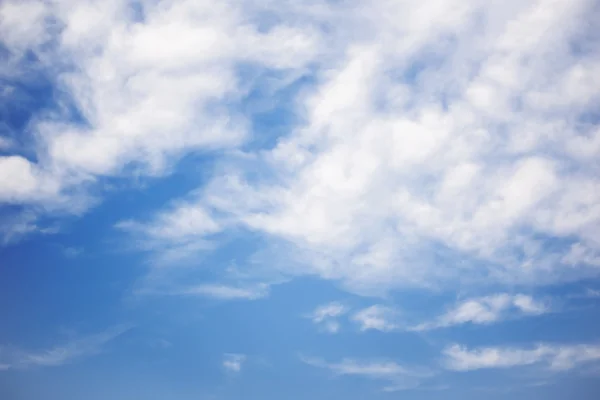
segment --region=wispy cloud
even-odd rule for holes
[[[590,288],[586,288],[583,292],[575,293],[569,295],[568,297],[574,299],[588,299],[599,298],[600,296],[600,290]]]
[[[267,296],[269,292],[269,286],[265,284],[261,284],[241,286],[233,286],[216,283],[209,284],[204,284],[188,287],[183,287],[171,292],[171,294],[182,295],[200,296],[223,300],[255,300]]]
[[[382,389],[385,391],[394,391],[413,388],[419,385],[421,379],[429,377],[433,375],[432,371],[421,368],[408,368],[389,360],[376,360],[364,361],[346,358],[337,363],[329,363],[319,358],[305,357],[301,357],[302,362],[315,367],[326,369],[339,376],[358,376],[376,380],[387,381],[389,384]]]
[[[67,247],[63,249],[63,253],[65,257],[70,258],[75,258],[79,256],[84,252],[83,248],[79,247]]]
[[[398,320],[398,313],[393,309],[379,305],[375,305],[358,311],[351,316],[351,320],[358,324],[361,331],[376,330],[387,332],[399,329],[401,327]]]
[[[562,371],[571,369],[586,363],[600,362],[600,345],[594,344],[563,345],[543,344],[538,344],[529,348],[499,347],[485,347],[471,350],[458,345],[452,345],[444,350],[444,364],[448,369],[460,371],[495,368],[505,368],[541,364],[555,371]]]
[[[223,360],[222,364],[225,369],[231,372],[237,373],[241,371],[243,364],[247,357],[243,354],[228,353],[223,356]]]
[[[106,344],[131,329],[133,327],[126,325],[115,327],[101,333],[87,336],[76,339],[62,345],[56,346],[48,350],[30,351],[8,347],[0,347],[0,361],[1,369],[24,369],[36,367],[55,367],[70,363],[83,358],[101,353]]]
[[[314,311],[307,316],[314,323],[329,333],[336,333],[340,330],[340,325],[338,318],[348,312],[348,308],[340,302],[332,302],[317,307]]]
[[[491,324],[508,318],[539,315],[546,313],[550,311],[548,305],[543,302],[536,300],[531,296],[520,294],[514,295],[504,293],[466,300],[458,304],[431,322],[425,322],[408,329],[418,331],[448,327],[467,323],[476,324]]]

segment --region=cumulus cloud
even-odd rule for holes
[[[28,127],[35,140],[28,157],[13,155],[0,158],[0,203],[16,203],[28,205],[53,204],[63,211],[71,212],[76,197],[81,201],[90,186],[104,177],[125,177],[133,171],[135,176],[155,176],[167,173],[179,157],[193,151],[218,151],[234,148],[248,139],[248,119],[236,107],[252,89],[252,82],[240,80],[238,74],[243,67],[253,72],[258,83],[265,74],[276,73],[283,82],[293,82],[301,73],[318,52],[318,34],[311,25],[300,21],[284,21],[265,31],[257,24],[261,6],[250,7],[240,2],[222,2],[217,5],[207,1],[141,2],[134,7],[130,1],[112,0],[103,2],[35,1],[6,1],[0,5],[0,36],[8,57],[0,72],[1,76],[15,82],[49,78],[56,103],[34,115]],[[272,91],[277,92],[276,79],[271,79]],[[11,96],[5,96],[2,101],[12,101]],[[88,198],[82,208],[92,204]]]
[[[358,360],[346,358],[337,363],[329,363],[320,358],[304,357],[300,357],[303,362],[314,367],[326,369],[330,371],[337,376],[359,376],[369,379],[387,381],[389,384],[382,389],[385,391],[396,391],[406,389],[413,388],[419,385],[422,379],[432,376],[433,372],[420,368],[408,368],[400,365],[393,361],[387,360]]]
[[[588,34],[589,23],[598,13],[588,0],[486,3],[480,1],[373,2],[368,5],[335,4],[336,15],[325,11],[304,17],[331,22],[332,30],[318,38],[335,44],[316,68],[314,83],[299,95],[295,110],[301,121],[272,148],[235,155],[194,200],[195,206],[227,221],[228,225],[260,234],[278,245],[257,250],[285,260],[290,275],[310,274],[337,281],[353,292],[372,295],[407,286],[430,287],[457,284],[547,284],[597,275],[600,187],[597,160],[598,126],[585,117],[599,105],[598,72],[597,40]],[[295,248],[293,261],[288,251],[278,252],[282,241]],[[572,52],[573,43],[581,43],[582,51]]]
[[[69,208],[70,203],[89,194],[87,188],[107,176],[159,176],[170,172],[180,157],[191,152],[228,152],[210,182],[195,192],[193,201],[179,204],[147,222],[128,221],[123,226],[166,244],[167,261],[177,262],[178,254],[206,249],[206,237],[222,231],[251,232],[265,238],[257,250],[286,263],[272,263],[289,275],[311,275],[340,282],[348,291],[377,295],[405,286],[431,287],[457,284],[546,284],[598,275],[600,192],[598,164],[600,132],[590,117],[600,103],[598,41],[590,32],[599,12],[590,0],[550,0],[495,2],[470,1],[334,2],[312,1],[302,8],[285,1],[275,7],[271,3],[186,1],[142,3],[136,10],[128,2],[113,0],[105,2],[4,2],[1,6],[3,41],[12,56],[8,66],[18,66],[25,49],[37,56],[36,69],[50,74],[61,107],[35,116],[29,128],[34,134],[34,157],[13,154],[0,158],[0,202]],[[254,88],[265,87],[273,93],[297,84],[290,107],[296,122],[270,146],[247,147],[258,135],[241,103]],[[31,20],[36,32],[11,29],[22,15]],[[274,15],[274,25],[264,25],[264,14]],[[79,211],[88,203],[81,199]]]
[[[513,295],[504,293],[466,300],[458,304],[433,321],[420,324],[409,329],[419,331],[446,327],[468,323],[475,324],[491,324],[512,317],[541,315],[550,311],[546,304],[527,295],[519,294]]]
[[[348,312],[348,308],[339,302],[332,302],[330,303],[318,306],[312,313],[307,316],[314,323],[329,333],[336,333],[340,330],[340,325],[338,318]]]
[[[228,353],[223,356],[223,360],[222,364],[225,369],[231,372],[237,373],[241,371],[242,366],[246,359],[246,355],[240,354]]]
[[[358,311],[351,316],[351,320],[358,324],[361,331],[376,330],[387,332],[399,329],[397,312],[390,308],[379,305],[374,305]]]
[[[587,363],[600,362],[600,346],[593,344],[562,345],[540,344],[530,348],[486,347],[472,350],[458,345],[452,345],[444,350],[444,363],[449,370],[464,371],[493,368],[506,368],[539,364],[543,365],[554,371],[566,371]]]
[[[104,332],[79,338],[71,341],[62,345],[56,346],[50,349],[37,351],[29,351],[7,346],[0,346],[0,369],[24,369],[38,367],[55,367],[74,362],[83,358],[101,353],[106,344],[131,329],[131,326],[117,326]]]

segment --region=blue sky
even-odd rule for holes
[[[0,398],[13,400],[188,399],[226,400],[245,399],[505,399],[596,399],[600,390],[600,124],[600,36],[594,26],[600,18],[598,3],[590,0],[483,1],[477,0],[320,1],[101,1],[1,1],[0,7]]]

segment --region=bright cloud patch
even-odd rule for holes
[[[457,305],[446,313],[438,318],[433,322],[419,324],[411,329],[418,331],[446,327],[468,323],[477,324],[489,324],[494,323],[506,318],[518,316],[533,316],[543,314],[549,311],[548,307],[544,303],[537,301],[530,296],[519,294],[515,295],[503,294],[499,294],[480,298],[467,300]]]
[[[242,354],[225,354],[223,361],[223,367],[227,370],[236,373],[241,371],[242,366],[246,359],[246,356]]]
[[[547,284],[595,276],[597,271],[600,182],[597,178],[598,128],[592,116],[600,100],[596,75],[600,61],[594,51],[574,53],[568,44],[584,35],[590,3],[582,0],[574,3],[538,1],[533,3],[429,2],[416,8],[404,3],[376,3],[366,9],[340,8],[333,33],[322,40],[338,40],[338,48],[315,75],[315,84],[307,88],[297,100],[300,123],[268,149],[231,156],[224,174],[217,176],[183,208],[194,207],[215,216],[227,226],[264,235],[268,243],[256,251],[269,253],[269,257],[284,258],[290,253],[279,254],[281,246],[268,244],[284,242],[293,248],[294,260],[285,272],[294,275],[310,274],[338,281],[346,288],[359,294],[380,294],[399,287],[462,284]],[[170,229],[171,221],[166,219],[163,226],[149,226],[149,235]],[[351,26],[357,29],[349,41],[342,33]],[[184,226],[176,235],[195,237]]]
[[[465,371],[490,368],[507,368],[537,364],[541,364],[555,371],[569,370],[582,364],[600,361],[600,345],[549,345],[541,344],[531,348],[491,347],[471,350],[457,345],[450,346],[444,352],[446,359],[446,365],[450,370]]]
[[[398,329],[396,312],[389,308],[379,305],[375,305],[356,312],[351,318],[356,323],[359,325],[361,331],[374,330],[384,331],[384,332]]]

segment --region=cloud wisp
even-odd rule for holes
[[[468,371],[481,369],[508,368],[540,364],[553,371],[566,371],[590,363],[600,362],[600,346],[596,344],[557,345],[553,344],[538,344],[529,348],[501,347],[487,347],[471,349],[458,345],[452,345],[444,350],[444,364],[448,369],[458,371]]]
[[[374,305],[355,312],[350,319],[354,322],[359,325],[360,331],[376,330],[386,332],[402,329],[402,327],[399,323],[398,314],[396,310],[380,305]]]
[[[536,299],[529,295],[501,293],[481,297],[466,299],[451,307],[444,313],[433,320],[412,325],[406,319],[397,309],[382,305],[375,305],[358,310],[350,316],[350,320],[359,326],[360,331],[375,330],[386,332],[411,331],[415,332],[446,328],[463,324],[488,325],[502,322],[511,319],[538,316],[552,311],[547,303]]]
[[[173,293],[178,295],[201,296],[221,300],[254,300],[262,298],[268,295],[269,291],[268,285],[260,284],[252,286],[232,286],[221,284],[201,284],[194,286],[180,289]]]
[[[301,361],[311,366],[328,370],[336,376],[356,376],[374,380],[389,382],[382,390],[390,392],[415,388],[419,385],[422,380],[432,376],[434,372],[421,368],[408,368],[389,360],[358,360],[346,358],[337,363],[329,363],[320,358],[306,357],[301,356]]]
[[[530,316],[537,316],[550,312],[548,305],[527,295],[519,294],[514,295],[503,293],[488,296],[470,299],[461,302],[433,321],[419,324],[409,328],[409,330],[418,331],[422,331],[440,328],[444,328],[468,323],[478,325],[487,325],[499,322],[506,319]]]
[[[0,369],[25,369],[37,367],[55,367],[74,362],[81,359],[101,353],[105,345],[130,330],[133,326],[127,326],[123,325],[109,329],[104,332],[79,338],[47,350],[33,351],[27,351],[10,347],[0,347]]]
[[[348,308],[340,302],[331,302],[319,306],[307,316],[312,322],[328,333],[337,333],[340,329],[339,318],[348,312]]]
[[[222,366],[228,371],[233,373],[237,373],[241,372],[243,364],[246,360],[246,355],[242,354],[232,353],[224,354],[223,359]]]

